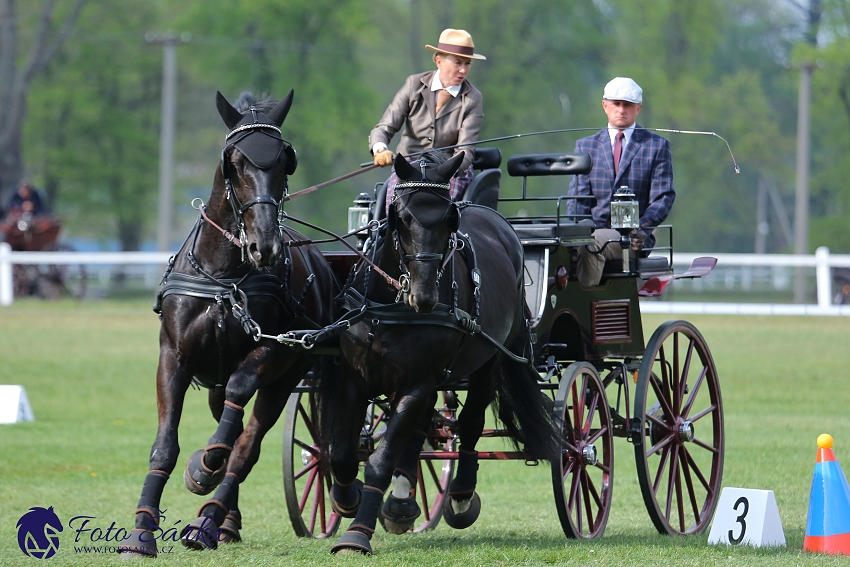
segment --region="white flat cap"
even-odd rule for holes
[[[642,89],[637,83],[630,78],[620,77],[616,77],[606,84],[604,88],[603,99],[608,100],[622,100],[638,104],[642,104]]]

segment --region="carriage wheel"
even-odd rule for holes
[[[712,357],[704,339],[694,326],[684,321],[669,321],[660,326],[649,341],[639,370],[635,398],[633,443],[635,448],[638,478],[647,510],[657,530],[663,534],[688,534],[701,533],[707,528],[717,503],[721,486],[724,452],[723,412],[718,377]]]
[[[338,528],[341,518],[331,507],[330,494],[332,483],[329,458],[327,448],[321,443],[318,431],[318,399],[312,392],[305,393],[293,392],[287,404],[284,425],[283,454],[283,478],[286,503],[292,525],[297,537],[325,538],[333,536]]]
[[[554,406],[555,417],[561,425],[562,457],[552,467],[552,473],[555,501],[563,531],[568,538],[589,539],[603,536],[611,506],[613,487],[613,431],[604,387],[595,368],[586,361],[569,365],[561,379]]]
[[[39,279],[38,284],[38,292],[41,297],[48,299],[54,299],[65,296],[81,300],[85,295],[87,280],[87,273],[84,265],[68,264],[51,265],[38,266]],[[74,247],[64,244],[51,243],[42,250],[46,251],[69,252],[76,251]]]

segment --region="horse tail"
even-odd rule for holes
[[[497,393],[495,403],[496,413],[508,432],[515,446],[524,449],[531,458],[553,461],[560,450],[559,429],[553,410],[553,401],[542,392],[539,386],[539,377],[530,362],[526,363],[518,362],[504,356],[495,370],[498,374],[496,383]],[[516,338],[506,346],[514,353],[523,353],[528,357],[532,356],[527,326],[524,332],[518,333]]]

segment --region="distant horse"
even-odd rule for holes
[[[358,270],[344,294],[345,311],[365,313],[341,338],[342,365],[339,374],[322,378],[319,396],[325,434],[329,436],[330,457],[334,480],[330,497],[337,513],[355,519],[331,551],[372,553],[370,542],[380,509],[385,527],[394,533],[407,532],[420,512],[415,496],[418,457],[433,413],[438,390],[466,377],[469,391],[458,419],[460,445],[457,472],[443,506],[443,517],[450,526],[461,529],[473,524],[480,510],[480,499],[475,492],[478,460],[476,445],[483,431],[486,407],[495,400],[499,415],[515,444],[521,443],[530,458],[552,458],[559,447],[549,401],[538,388],[538,376],[528,360],[531,350],[523,283],[523,249],[512,227],[495,211],[486,207],[451,202],[448,182],[460,164],[461,154],[447,161],[441,153],[431,152],[412,165],[398,155],[394,165],[400,181],[389,209],[386,229],[372,249],[374,264],[402,284],[398,293],[368,267]],[[358,438],[369,399],[385,394],[393,407],[384,437],[366,462],[365,484],[358,480]],[[393,489],[382,509],[383,495],[392,482]]]
[[[314,362],[300,347],[290,348],[271,338],[295,328],[320,328],[332,322],[333,278],[321,253],[313,246],[290,247],[286,244],[306,241],[302,235],[279,226],[279,212],[289,176],[296,170],[296,155],[291,145],[281,137],[280,127],[291,107],[292,91],[278,103],[244,93],[233,107],[218,92],[217,109],[229,129],[207,206],[201,205],[201,217],[167,268],[155,307],[162,320],[157,384],[158,432],[150,454],[150,470],[145,479],[135,517],[135,528],[117,550],[126,556],[156,556],[159,523],[164,517],[160,507],[162,491],[179,458],[178,427],[186,392],[192,383],[209,388],[209,406],[219,426],[204,449],[193,453],[184,472],[184,484],[194,493],[207,494],[219,486],[212,499],[202,505],[196,520],[184,526],[180,537],[186,546],[198,549],[215,548],[219,542],[240,541],[241,519],[237,503],[239,486],[257,461],[262,438],[278,419],[292,390]],[[256,392],[256,402],[243,432],[243,409]]]

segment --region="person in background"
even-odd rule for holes
[[[639,202],[640,228],[630,234],[631,249],[637,254],[654,246],[655,240],[650,228],[660,225],[668,216],[675,198],[673,179],[672,156],[668,140],[637,125],[636,119],[642,107],[642,90],[632,78],[616,77],[606,84],[603,92],[602,107],[608,119],[607,127],[592,136],[580,139],[576,142],[575,153],[589,153],[592,159],[592,171],[588,174],[572,176],[568,196],[590,196],[594,198],[569,200],[567,214],[589,216],[595,223],[595,245],[580,248],[576,275],[582,286],[594,286],[600,283],[605,260],[622,258],[622,247],[615,243],[604,246],[606,242],[620,238],[620,234],[610,226],[610,201],[617,188],[627,185],[634,193]]]
[[[475,53],[472,38],[465,30],[448,28],[441,33],[437,46],[425,45],[427,49],[435,52],[433,58],[437,69],[409,76],[369,135],[369,147],[375,164],[383,167],[392,165],[395,156],[388,146],[394,135],[401,130],[401,136],[395,151],[405,156],[430,149],[477,142],[483,118],[483,96],[467,79],[472,60],[486,60],[485,56]],[[474,156],[474,145],[467,145],[451,151],[449,158],[460,152],[464,153],[463,162],[450,182],[452,199],[463,193],[473,177],[472,164]],[[386,207],[388,208],[398,179],[393,170],[387,182],[387,196]]]
[[[24,181],[19,184],[17,191],[11,196],[6,209],[7,214],[19,213],[30,213],[33,217],[46,212],[40,193],[28,181]]]

